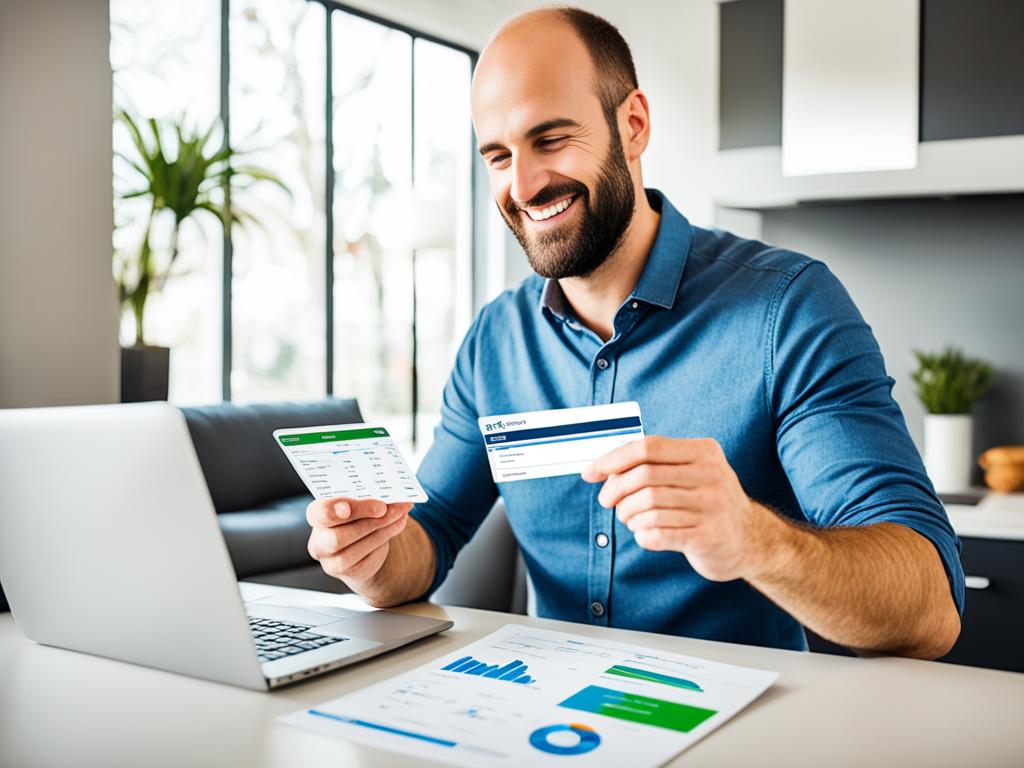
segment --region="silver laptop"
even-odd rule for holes
[[[122,405],[0,410],[0,578],[18,627],[27,638],[42,643],[258,690],[272,688],[341,667],[452,627],[452,622],[368,609],[352,596],[339,595],[237,582],[182,412],[164,402]]]

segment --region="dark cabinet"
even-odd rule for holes
[[[1015,671],[1024,673],[1024,541],[963,538],[962,562],[968,581],[961,635],[954,649],[941,661]]]
[[[953,650],[939,661],[1019,672],[1024,672],[1024,541],[969,538],[964,537],[962,562],[968,581],[961,635]],[[808,641],[812,651],[848,655],[853,655],[849,650],[831,643],[808,631]]]
[[[920,42],[919,101],[920,141],[957,139],[1024,134],[1024,45],[1020,44],[1024,26],[1024,1],[1010,0],[920,0]],[[781,144],[784,12],[784,0],[734,0],[719,5],[719,150]],[[865,40],[864,56],[870,56],[870,40]]]
[[[1024,3],[1017,0],[923,0],[921,6],[920,139],[924,141],[1024,134],[1024,47],[1020,43],[1024,30]]]
[[[783,36],[783,0],[738,0],[719,5],[719,149],[726,149],[781,145],[782,123]]]

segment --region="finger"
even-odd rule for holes
[[[389,514],[396,509],[401,509],[402,512],[407,512],[411,510],[414,505],[413,502],[395,502],[387,505]]]
[[[333,498],[311,501],[307,507],[306,515],[307,521],[312,527],[329,527],[339,525],[348,521],[351,511],[351,504],[354,500],[344,497],[333,497]]]
[[[599,503],[606,508],[615,507],[627,496],[649,486],[670,486],[682,488],[698,488],[712,479],[706,465],[701,463],[694,464],[640,464],[620,474],[613,474],[606,480],[598,496]]]
[[[689,510],[673,509],[651,509],[638,513],[629,518],[626,526],[635,534],[643,530],[655,528],[678,528],[682,529],[698,527],[700,520],[700,514]]]
[[[690,511],[698,510],[699,491],[677,488],[669,486],[647,486],[623,498],[615,508],[618,519],[625,524],[635,515],[654,509],[676,509]]]
[[[646,463],[659,464],[682,464],[694,462],[707,455],[712,450],[721,450],[717,442],[710,438],[694,439],[681,439],[658,436],[647,436],[614,449],[596,460],[581,473],[584,480],[588,482],[598,482],[614,474],[620,474],[637,465]]]
[[[387,513],[387,506],[383,501],[369,499],[365,500],[358,500],[346,497],[335,497],[324,500],[315,500],[307,506],[307,522],[314,527],[332,527],[358,519],[369,517],[380,517]]]
[[[320,561],[323,568],[326,572],[337,577],[350,575],[351,571],[362,560],[375,550],[381,547],[402,532],[409,517],[403,516],[398,520],[364,537],[337,553]]]
[[[307,547],[310,556],[317,560],[332,556],[364,537],[407,516],[408,511],[400,507],[391,511],[382,518],[368,518],[349,522],[345,524],[326,528],[316,526],[312,529]]]
[[[365,557],[357,563],[349,567],[344,574],[344,579],[351,580],[362,581],[370,578],[376,574],[381,568],[386,560],[389,552],[390,542],[387,542],[371,552]]]
[[[383,501],[378,499],[359,499],[351,502],[351,509],[350,520],[355,520],[369,518],[381,518],[387,515],[389,511],[389,505]]]
[[[688,542],[691,529],[679,528],[645,528],[635,533],[634,538],[639,546],[650,551],[669,551],[684,552]]]

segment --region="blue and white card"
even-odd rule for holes
[[[539,411],[481,417],[477,420],[484,440],[493,477],[496,483],[578,474],[591,462],[613,449],[644,436],[640,408],[636,401],[604,405]]]

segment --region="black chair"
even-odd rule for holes
[[[281,428],[362,422],[362,417],[355,399],[331,399],[318,401],[244,405],[226,404],[182,408],[238,579],[336,592],[348,591],[344,584],[324,574],[318,564],[310,558],[306,548],[310,530],[305,517],[306,507],[312,498],[272,436],[273,430]]]

